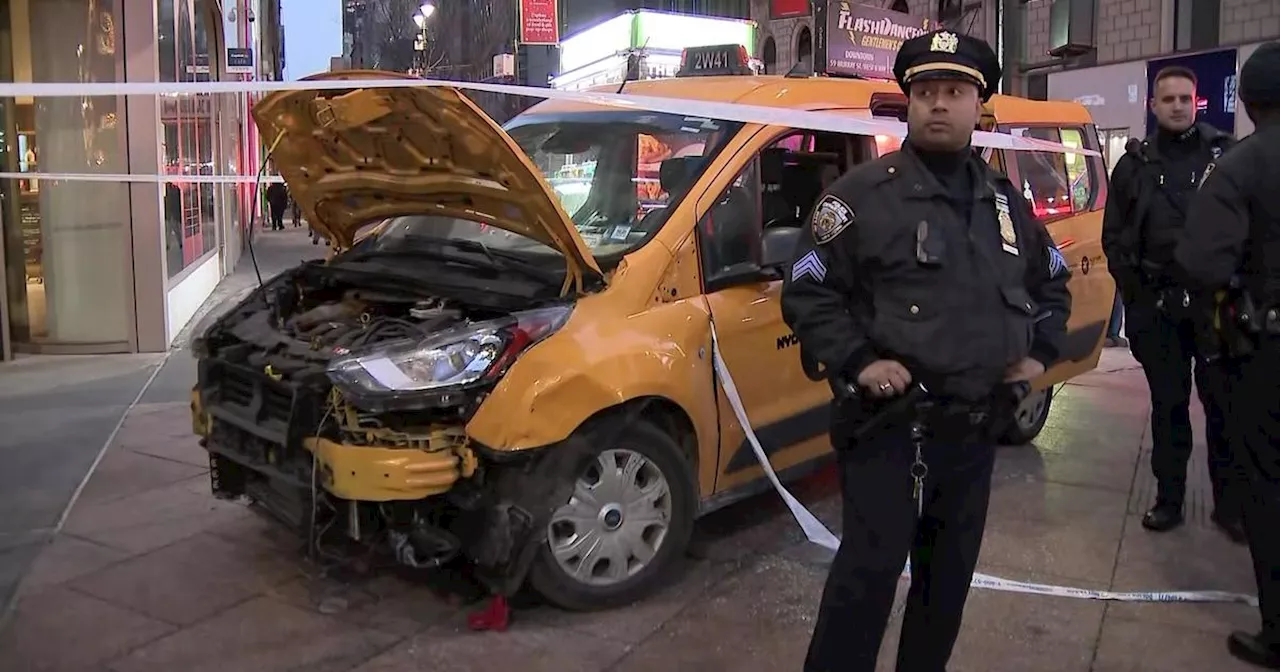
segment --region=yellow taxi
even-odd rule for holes
[[[508,595],[526,582],[555,604],[582,611],[635,601],[665,581],[680,562],[697,517],[769,487],[713,371],[712,324],[754,430],[784,479],[810,472],[832,454],[827,436],[829,387],[806,377],[779,308],[780,277],[802,223],[824,187],[845,170],[891,149],[891,139],[554,100],[537,104],[501,128],[460,92],[448,88],[360,88],[360,80],[397,78],[391,73],[356,71],[314,77],[352,80],[349,90],[274,92],[252,111],[264,138],[280,138],[272,158],[312,225],[332,242],[337,254],[277,275],[216,321],[195,343],[200,375],[192,399],[194,429],[210,454],[213,489],[219,497],[244,498],[307,535],[317,549],[375,551],[392,562],[424,569],[462,559],[496,592]],[[1062,360],[1041,379],[1010,441],[1028,442],[1045,422],[1053,385],[1096,366],[1113,297],[1099,242],[1107,176],[1100,157],[996,151],[989,156],[1025,189],[1075,269],[1071,338]],[[743,75],[683,77],[627,83],[627,94],[894,118],[906,102],[892,83]],[[1098,149],[1097,133],[1082,106],[996,97],[990,109],[1000,130]]]

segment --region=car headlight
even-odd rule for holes
[[[451,402],[451,392],[476,384],[488,383],[501,376],[523,351],[552,334],[565,324],[572,310],[570,306],[556,306],[512,314],[506,318],[470,324],[442,331],[423,339],[388,341],[331,361],[327,375],[344,395],[358,406],[376,410],[419,407]]]

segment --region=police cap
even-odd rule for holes
[[[1241,67],[1238,88],[1240,100],[1247,104],[1280,104],[1280,41],[1272,41],[1260,45]]]
[[[903,92],[908,92],[911,82],[932,79],[946,79],[968,81],[978,86],[982,100],[986,101],[996,92],[1002,72],[998,57],[986,42],[970,36],[943,29],[935,31],[904,41],[896,56],[893,72]]]

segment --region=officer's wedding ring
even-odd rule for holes
[[[882,391],[887,391],[892,387],[891,384],[887,383],[883,383],[879,385],[879,390]]]

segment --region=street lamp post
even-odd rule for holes
[[[427,40],[427,27],[428,21],[435,12],[437,7],[429,0],[422,4],[411,17],[418,29],[418,33],[414,41],[414,71],[420,76],[425,76],[428,67],[426,50]]]

